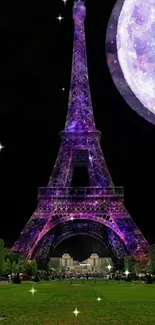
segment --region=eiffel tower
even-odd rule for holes
[[[67,116],[65,128],[60,134],[61,140],[61,145],[54,168],[47,187],[38,189],[38,206],[11,250],[25,255],[28,259],[47,260],[55,248],[63,241],[73,236],[84,235],[94,237],[102,243],[106,245],[114,262],[119,258],[127,255],[138,256],[145,256],[149,249],[149,245],[125,208],[123,200],[123,187],[115,187],[107,168],[100,144],[100,132],[96,130],[92,106],[88,76],[87,59],[85,39],[84,22],[86,15],[86,8],[83,1],[79,0],[74,2],[73,10],[74,28],[74,37],[71,81]],[[81,187],[78,182],[76,187],[73,180],[79,181],[80,177],[75,177],[76,173],[86,173],[88,177],[86,186]]]

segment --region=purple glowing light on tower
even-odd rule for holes
[[[93,114],[88,77],[87,56],[85,41],[84,21],[86,16],[86,8],[83,1],[76,1],[73,8],[74,30],[74,43],[73,48],[72,67],[71,80],[69,100],[68,107],[68,111],[65,128],[65,132],[91,132],[96,130],[95,125]]]
[[[73,17],[76,23],[80,23],[83,22],[86,16],[86,8],[83,2],[82,1],[78,1],[74,3],[73,12]]]

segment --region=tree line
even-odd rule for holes
[[[10,249],[5,247],[4,239],[0,239],[0,276],[2,275],[6,275],[14,273],[23,273],[31,276],[32,275],[36,275],[38,270],[38,266],[36,261],[34,260],[29,261],[23,256],[17,253],[11,252],[10,253]],[[124,258],[124,271],[128,269],[131,273],[142,273],[147,272],[152,274],[155,275],[155,244],[150,247],[150,250],[147,257],[147,262],[143,263],[142,261],[134,259],[136,258],[130,256]],[[60,268],[58,264],[58,261],[54,262],[49,261],[47,265],[42,268],[48,271],[52,269],[52,268],[56,270]]]
[[[24,257],[17,253],[10,252],[10,249],[6,248],[3,240],[1,238],[0,241],[0,276],[2,275],[6,275],[14,273],[23,273],[29,275],[34,275],[37,273],[37,269],[38,267],[36,261],[34,260],[29,261]]]

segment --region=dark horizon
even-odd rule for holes
[[[40,7],[31,4],[31,11],[29,5],[9,8],[3,8],[3,34],[1,58],[2,71],[1,76],[2,89],[0,117],[0,141],[5,148],[0,152],[0,209],[1,217],[0,238],[4,239],[7,245],[11,246],[19,235],[32,215],[37,205],[37,195],[38,187],[46,187],[56,159],[60,144],[59,134],[64,128],[66,116],[70,83],[73,36],[72,1],[68,2],[65,7],[62,1],[58,1],[52,5],[48,2]],[[151,245],[155,243],[154,226],[154,195],[152,188],[155,181],[155,157],[154,153],[155,137],[155,126],[146,121],[129,107],[119,93],[114,85],[106,63],[105,44],[106,29],[115,1],[86,1],[87,15],[85,26],[88,61],[89,77],[96,128],[102,132],[101,145],[106,162],[115,186],[124,186],[125,198],[125,206],[141,231]],[[56,18],[60,13],[67,18],[60,23]],[[88,247],[91,242],[88,238],[86,242]],[[70,242],[71,246],[75,240]]]

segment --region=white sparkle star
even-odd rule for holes
[[[67,0],[61,0],[65,3],[63,4],[66,4]]]
[[[75,219],[72,217],[69,219],[72,221]]]
[[[92,158],[93,160],[92,156],[89,155],[89,158],[92,163]]]
[[[99,296],[97,299],[97,301],[101,301],[102,300]]]
[[[106,267],[110,270],[108,271],[110,271],[112,267],[110,264]]]
[[[63,86],[62,90],[64,91],[65,89]]]
[[[80,312],[77,310],[77,306],[76,309],[72,312],[75,314],[76,318],[77,316]]]
[[[31,290],[29,290],[32,294],[34,297],[34,293],[39,290],[35,290],[33,285]]]
[[[3,146],[2,146],[1,142],[0,144],[0,151],[5,147]]]
[[[57,19],[61,22],[62,19],[65,19],[60,15],[55,19]]]
[[[126,276],[128,276],[130,272],[127,270],[125,272]]]

